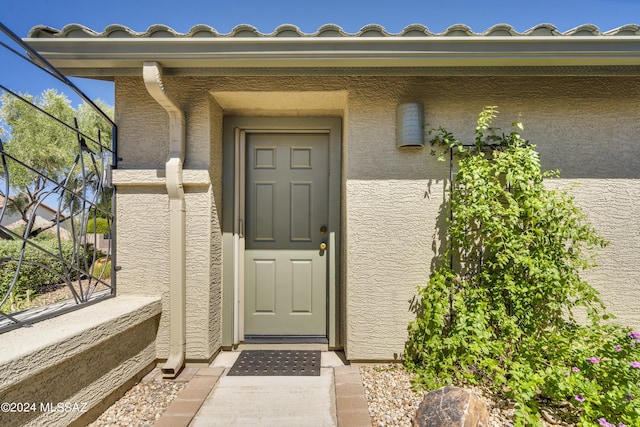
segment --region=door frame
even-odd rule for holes
[[[222,345],[226,348],[232,348],[244,341],[244,230],[245,220],[244,197],[245,187],[246,135],[252,133],[323,133],[329,136],[328,219],[327,282],[327,322],[326,329],[329,348],[341,347],[339,320],[340,295],[339,288],[340,269],[341,221],[341,172],[342,168],[341,155],[342,125],[340,118],[290,117],[225,117],[223,128],[223,252]]]

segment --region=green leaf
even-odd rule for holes
[[[420,305],[416,310],[417,320],[410,324],[405,356],[408,366],[427,378],[440,378],[439,382],[478,383],[499,393],[506,393],[517,402],[514,425],[539,425],[539,407],[543,399],[552,398],[567,409],[567,422],[591,426],[600,417],[621,421],[637,419],[640,398],[639,371],[629,367],[629,362],[640,360],[640,345],[631,348],[625,328],[601,323],[610,316],[605,313],[597,291],[580,277],[582,270],[593,265],[593,250],[608,244],[587,221],[586,217],[565,190],[547,190],[544,178],[558,176],[558,172],[543,172],[536,147],[518,134],[525,127],[519,122],[513,122],[513,132],[500,135],[492,124],[498,108],[488,107],[480,113],[474,130],[476,149],[466,149],[443,126],[433,132],[435,143],[443,147],[442,157],[453,147],[458,169],[449,201],[452,217],[445,219],[448,234],[446,256],[450,255],[453,268],[449,268],[449,259],[443,259],[443,266],[434,270],[427,286],[420,290]],[[572,308],[586,306],[589,323],[582,326],[572,320]],[[602,362],[596,365],[584,361],[597,355]],[[634,354],[613,349],[622,343]],[[587,400],[577,406],[574,396],[579,394]],[[624,400],[627,395],[639,396],[631,402]]]

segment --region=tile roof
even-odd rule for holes
[[[110,79],[117,75],[138,75],[144,61],[158,62],[165,68],[184,75],[276,74],[281,73],[358,74],[424,74],[461,72],[468,75],[483,74],[548,74],[637,75],[640,71],[640,25],[629,24],[604,32],[589,23],[561,33],[552,24],[541,24],[521,33],[505,23],[496,25],[481,33],[474,33],[469,26],[455,25],[436,35],[423,25],[411,24],[395,35],[379,25],[367,25],[356,33],[347,33],[338,25],[326,24],[313,33],[306,33],[292,25],[281,25],[268,35],[249,25],[239,25],[225,35],[206,25],[196,25],[186,33],[179,33],[166,25],[153,25],[144,32],[136,32],[122,25],[110,25],[100,33],[78,24],[70,24],[59,30],[43,26],[34,27],[25,41],[54,65],[69,75],[97,77]]]
[[[195,25],[186,33],[180,33],[168,26],[160,24],[152,25],[144,32],[137,32],[125,26],[116,24],[108,26],[100,33],[80,24],[69,24],[60,30],[46,26],[36,26],[29,32],[29,38],[198,38],[202,37],[217,38],[273,37],[488,37],[511,36],[515,37],[540,36],[640,36],[640,25],[634,24],[628,24],[608,31],[602,32],[597,26],[590,24],[585,24],[561,33],[553,24],[540,24],[523,32],[516,31],[512,26],[505,24],[494,25],[482,33],[476,33],[468,26],[461,24],[453,25],[441,33],[433,33],[426,26],[419,24],[413,24],[406,27],[399,33],[390,33],[382,26],[375,24],[366,25],[358,33],[347,33],[340,26],[333,24],[322,25],[315,33],[304,33],[299,27],[289,24],[279,26],[271,33],[262,33],[256,27],[246,24],[238,25],[226,34],[218,32],[215,28],[205,25]]]

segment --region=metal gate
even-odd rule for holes
[[[117,128],[111,117],[64,75],[0,22],[0,63],[3,67],[22,66],[39,77],[50,79],[67,92],[79,97],[85,103],[76,109],[63,106],[66,96],[50,89],[37,96],[27,95],[7,86],[0,72],[0,332],[24,326],[115,295],[114,215],[113,210],[114,190],[110,182],[111,170],[117,164],[116,143]]]

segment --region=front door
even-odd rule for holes
[[[329,210],[329,133],[279,133],[250,133],[246,135],[246,181],[245,193],[246,217],[244,279],[245,293],[244,328],[245,336],[269,335],[290,336],[327,336],[327,253]]]

